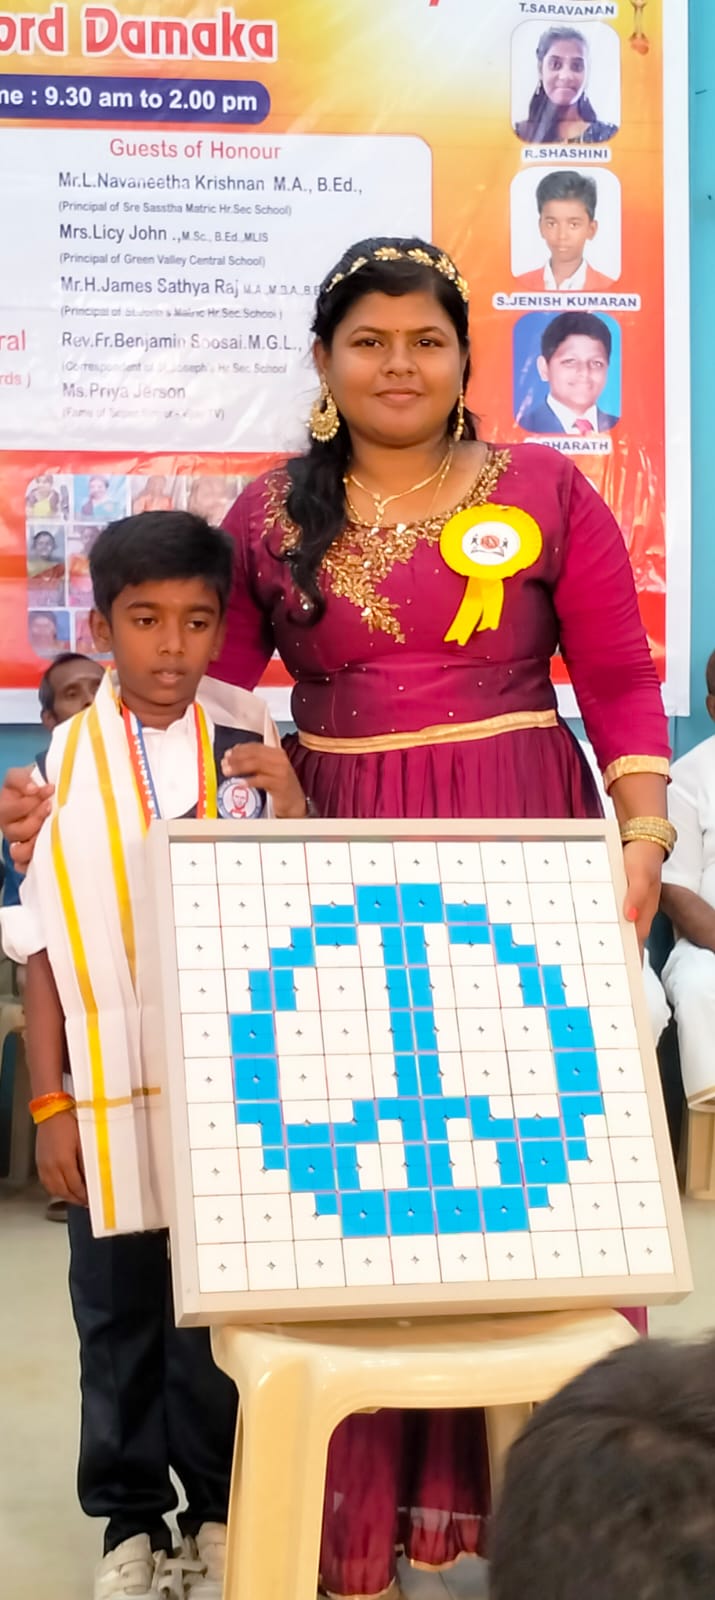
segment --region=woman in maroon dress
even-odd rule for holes
[[[600,810],[592,778],[575,740],[557,714],[549,661],[558,647],[567,661],[584,720],[621,822],[636,836],[625,847],[629,915],[644,938],[657,905],[664,849],[657,819],[666,817],[667,728],[622,536],[604,503],[570,461],[549,448],[520,445],[498,450],[480,443],[463,397],[469,377],[467,288],[449,258],[419,240],[372,240],[350,250],[320,290],[314,325],[321,397],[314,408],[308,453],[250,484],[225,521],[236,540],[236,576],[227,643],[215,675],[252,688],[275,647],[296,680],[292,708],[298,731],[288,744],[304,788],[325,817],[590,817]],[[396,1551],[435,1569],[478,1549],[489,1495],[481,1417],[465,1412],[382,1413],[351,1418],[336,1431],[330,1454],[321,1567],[325,1592],[338,1596],[396,1595]]]

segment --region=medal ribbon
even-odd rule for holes
[[[148,828],[152,820],[161,818],[157,794],[146,751],[143,726],[137,717],[126,706],[122,706],[122,717],[128,744],[129,756],[145,827]],[[217,786],[215,765],[206,717],[202,707],[196,701],[193,708],[198,758],[198,791],[197,818],[215,818],[217,814]]]

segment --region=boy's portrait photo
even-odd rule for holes
[[[621,274],[621,190],[618,178],[604,170],[595,177],[579,168],[527,169],[517,175],[511,184],[511,266],[520,290],[529,292],[550,291],[608,291]]]
[[[548,145],[604,144],[618,134],[621,118],[621,46],[617,32],[606,24],[580,27],[554,25],[545,29],[538,23],[527,22],[516,28],[512,40],[512,125],[519,139],[528,144]]]
[[[568,435],[582,438],[607,432],[615,426],[621,415],[621,342],[619,326],[613,318],[569,310],[554,317],[532,312],[515,323],[513,339],[514,416],[518,425],[529,433],[547,435]]]

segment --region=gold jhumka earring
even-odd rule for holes
[[[322,444],[326,444],[334,439],[339,431],[340,419],[336,403],[325,378],[321,376],[321,385],[320,394],[314,403],[311,409],[309,426],[311,435],[316,441]]]

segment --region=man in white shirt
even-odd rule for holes
[[[596,209],[598,196],[597,185],[592,176],[573,170],[548,172],[536,186],[536,199],[539,216],[539,234],[550,252],[545,265],[518,277],[519,290],[565,292],[571,290],[606,291],[612,286],[612,279],[597,271],[585,256],[586,247],[597,235]]]
[[[704,741],[673,764],[668,811],[679,835],[672,857],[664,864],[661,907],[674,924],[676,943],[663,972],[663,982],[676,1016],[684,1089],[690,1107],[715,1106],[715,735]],[[710,656],[706,669],[707,695],[706,704],[710,718],[715,722],[715,652]]]
[[[582,437],[607,431],[616,425],[618,417],[599,409],[598,402],[607,383],[612,349],[611,330],[603,319],[588,312],[568,311],[553,318],[544,329],[537,365],[539,376],[549,387],[545,398],[517,418],[519,425],[529,432],[546,435],[563,434]]]

